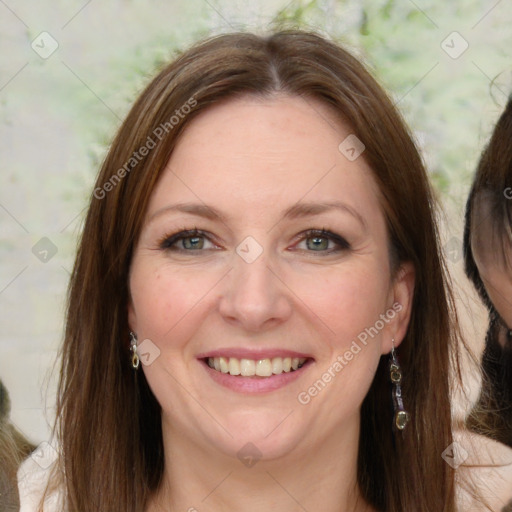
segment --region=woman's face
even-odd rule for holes
[[[152,196],[133,258],[129,281],[130,289],[129,324],[138,337],[143,370],[153,392],[161,406],[164,432],[208,451],[234,456],[250,442],[268,459],[320,446],[329,437],[358,432],[360,406],[372,381],[381,355],[390,351],[393,337],[397,346],[405,334],[414,279],[412,270],[406,264],[395,279],[391,278],[386,225],[370,169],[348,141],[338,148],[352,131],[334,118],[329,109],[315,100],[280,95],[268,100],[246,97],[214,106],[192,121],[182,135]]]
[[[493,227],[492,222],[492,215],[489,202],[484,200],[475,202],[477,207],[471,222],[472,226],[477,226],[472,230],[471,243],[472,253],[487,294],[494,307],[500,316],[503,326],[508,330],[512,329],[512,276],[509,266],[512,259],[512,246],[508,255],[508,261],[504,261],[502,250],[502,240],[492,240]],[[504,342],[506,337],[500,336],[500,342]]]
[[[479,273],[483,282],[488,296],[499,315],[506,329],[512,330],[512,277],[509,269],[504,269],[502,264],[498,262],[488,264],[481,264],[479,267]]]

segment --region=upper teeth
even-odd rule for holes
[[[270,358],[257,360],[220,357],[210,357],[207,364],[212,368],[223,373],[229,373],[230,375],[255,376],[267,377],[273,374],[279,374],[296,370],[304,364],[307,359],[305,358],[278,357],[270,359]]]

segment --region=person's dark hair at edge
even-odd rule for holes
[[[142,372],[135,374],[129,364],[128,277],[133,250],[139,235],[149,198],[184,128],[199,114],[212,105],[243,95],[271,97],[279,93],[316,99],[331,107],[366,146],[363,156],[372,169],[380,194],[391,246],[393,273],[403,261],[413,262],[416,274],[415,295],[409,329],[399,349],[404,375],[403,397],[412,418],[405,432],[392,432],[393,413],[387,356],[383,356],[369,392],[362,405],[357,481],[367,501],[382,512],[455,512],[454,471],[440,455],[452,442],[449,375],[450,353],[457,353],[459,337],[451,293],[440,254],[438,234],[434,220],[435,202],[422,161],[406,127],[389,98],[356,58],[333,42],[311,33],[287,31],[264,37],[246,33],[222,35],[197,44],[161,71],[137,100],[117,134],[95,184],[101,188],[158,127],[193,96],[198,105],[174,127],[157,146],[101,200],[92,196],[70,284],[57,409],[57,430],[62,448],[60,471],[54,483],[61,477],[69,511],[142,512],[161,481],[164,460],[159,407]]]
[[[474,431],[494,438],[499,441],[512,447],[512,341],[503,322],[488,296],[478,270],[471,247],[471,239],[477,233],[486,240],[488,247],[492,247],[497,261],[501,263],[504,270],[510,268],[511,234],[512,224],[512,200],[506,197],[505,190],[512,191],[512,96],[494,129],[489,143],[482,153],[466,206],[464,238],[465,273],[473,283],[489,312],[489,323],[482,362],[484,381],[479,401],[468,418],[468,426]]]

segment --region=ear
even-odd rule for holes
[[[386,354],[390,352],[393,345],[392,341],[394,338],[394,344],[396,348],[403,340],[407,331],[411,315],[414,294],[415,282],[415,270],[412,262],[406,262],[401,265],[391,286],[389,300],[389,310],[396,313],[387,326],[386,334],[382,342],[382,354]]]

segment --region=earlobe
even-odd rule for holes
[[[392,285],[391,296],[391,308],[395,311],[396,315],[390,324],[390,334],[389,339],[384,339],[382,348],[384,353],[389,353],[392,348],[392,339],[394,339],[395,347],[399,346],[406,334],[411,314],[414,296],[415,280],[415,270],[412,262],[406,262],[401,264],[400,268]]]

